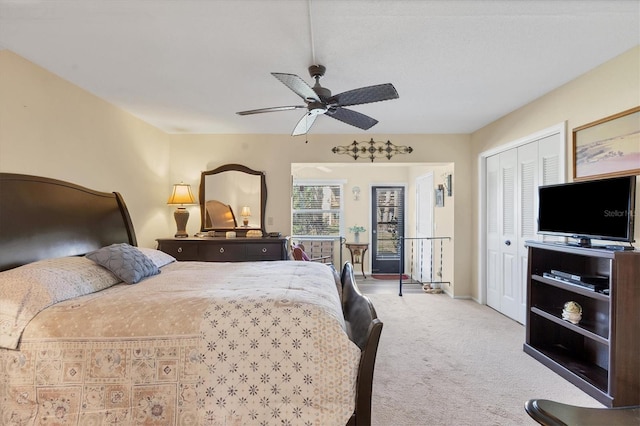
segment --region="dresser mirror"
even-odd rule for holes
[[[212,170],[202,172],[199,191],[199,199],[201,214],[201,231],[236,231],[240,237],[250,230],[260,230],[264,232],[264,223],[267,195],[265,173],[237,164],[227,164]]]

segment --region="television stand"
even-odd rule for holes
[[[605,245],[607,246],[602,246],[603,249],[614,251],[631,251],[635,250],[635,247],[631,245],[627,246],[619,245]]]
[[[640,303],[640,251],[612,251],[539,242],[527,241],[528,255],[526,341],[523,346],[524,351],[608,407],[640,405],[640,376],[638,372],[638,348],[640,344],[640,316],[638,310]],[[580,276],[592,275],[606,277],[602,292],[595,291],[548,277],[552,270],[567,271]],[[562,314],[564,303],[574,301],[582,307],[582,316],[577,324],[564,320]]]

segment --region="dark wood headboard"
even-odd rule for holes
[[[80,255],[107,245],[124,242],[133,245],[137,245],[134,228],[125,203],[119,193],[107,193],[91,190],[78,185],[50,178],[18,174],[0,173],[0,271],[10,269],[28,263],[47,258]]]

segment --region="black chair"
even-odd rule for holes
[[[635,406],[608,408],[591,408],[575,406],[544,399],[530,399],[525,404],[525,410],[535,421],[544,426],[602,426],[606,425],[617,426],[636,426],[640,425],[640,406]]]
[[[378,317],[375,308],[369,299],[361,293],[357,286],[353,272],[353,267],[350,263],[346,262],[343,267],[341,274],[342,290],[342,307],[349,337],[362,350],[358,373],[358,378],[356,386],[356,398],[355,411],[346,426],[371,426],[371,409],[374,369],[383,323]]]

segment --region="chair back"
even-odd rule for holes
[[[299,244],[292,246],[292,253],[295,260],[300,261],[309,261],[310,259],[304,250],[304,246],[300,244]]]

